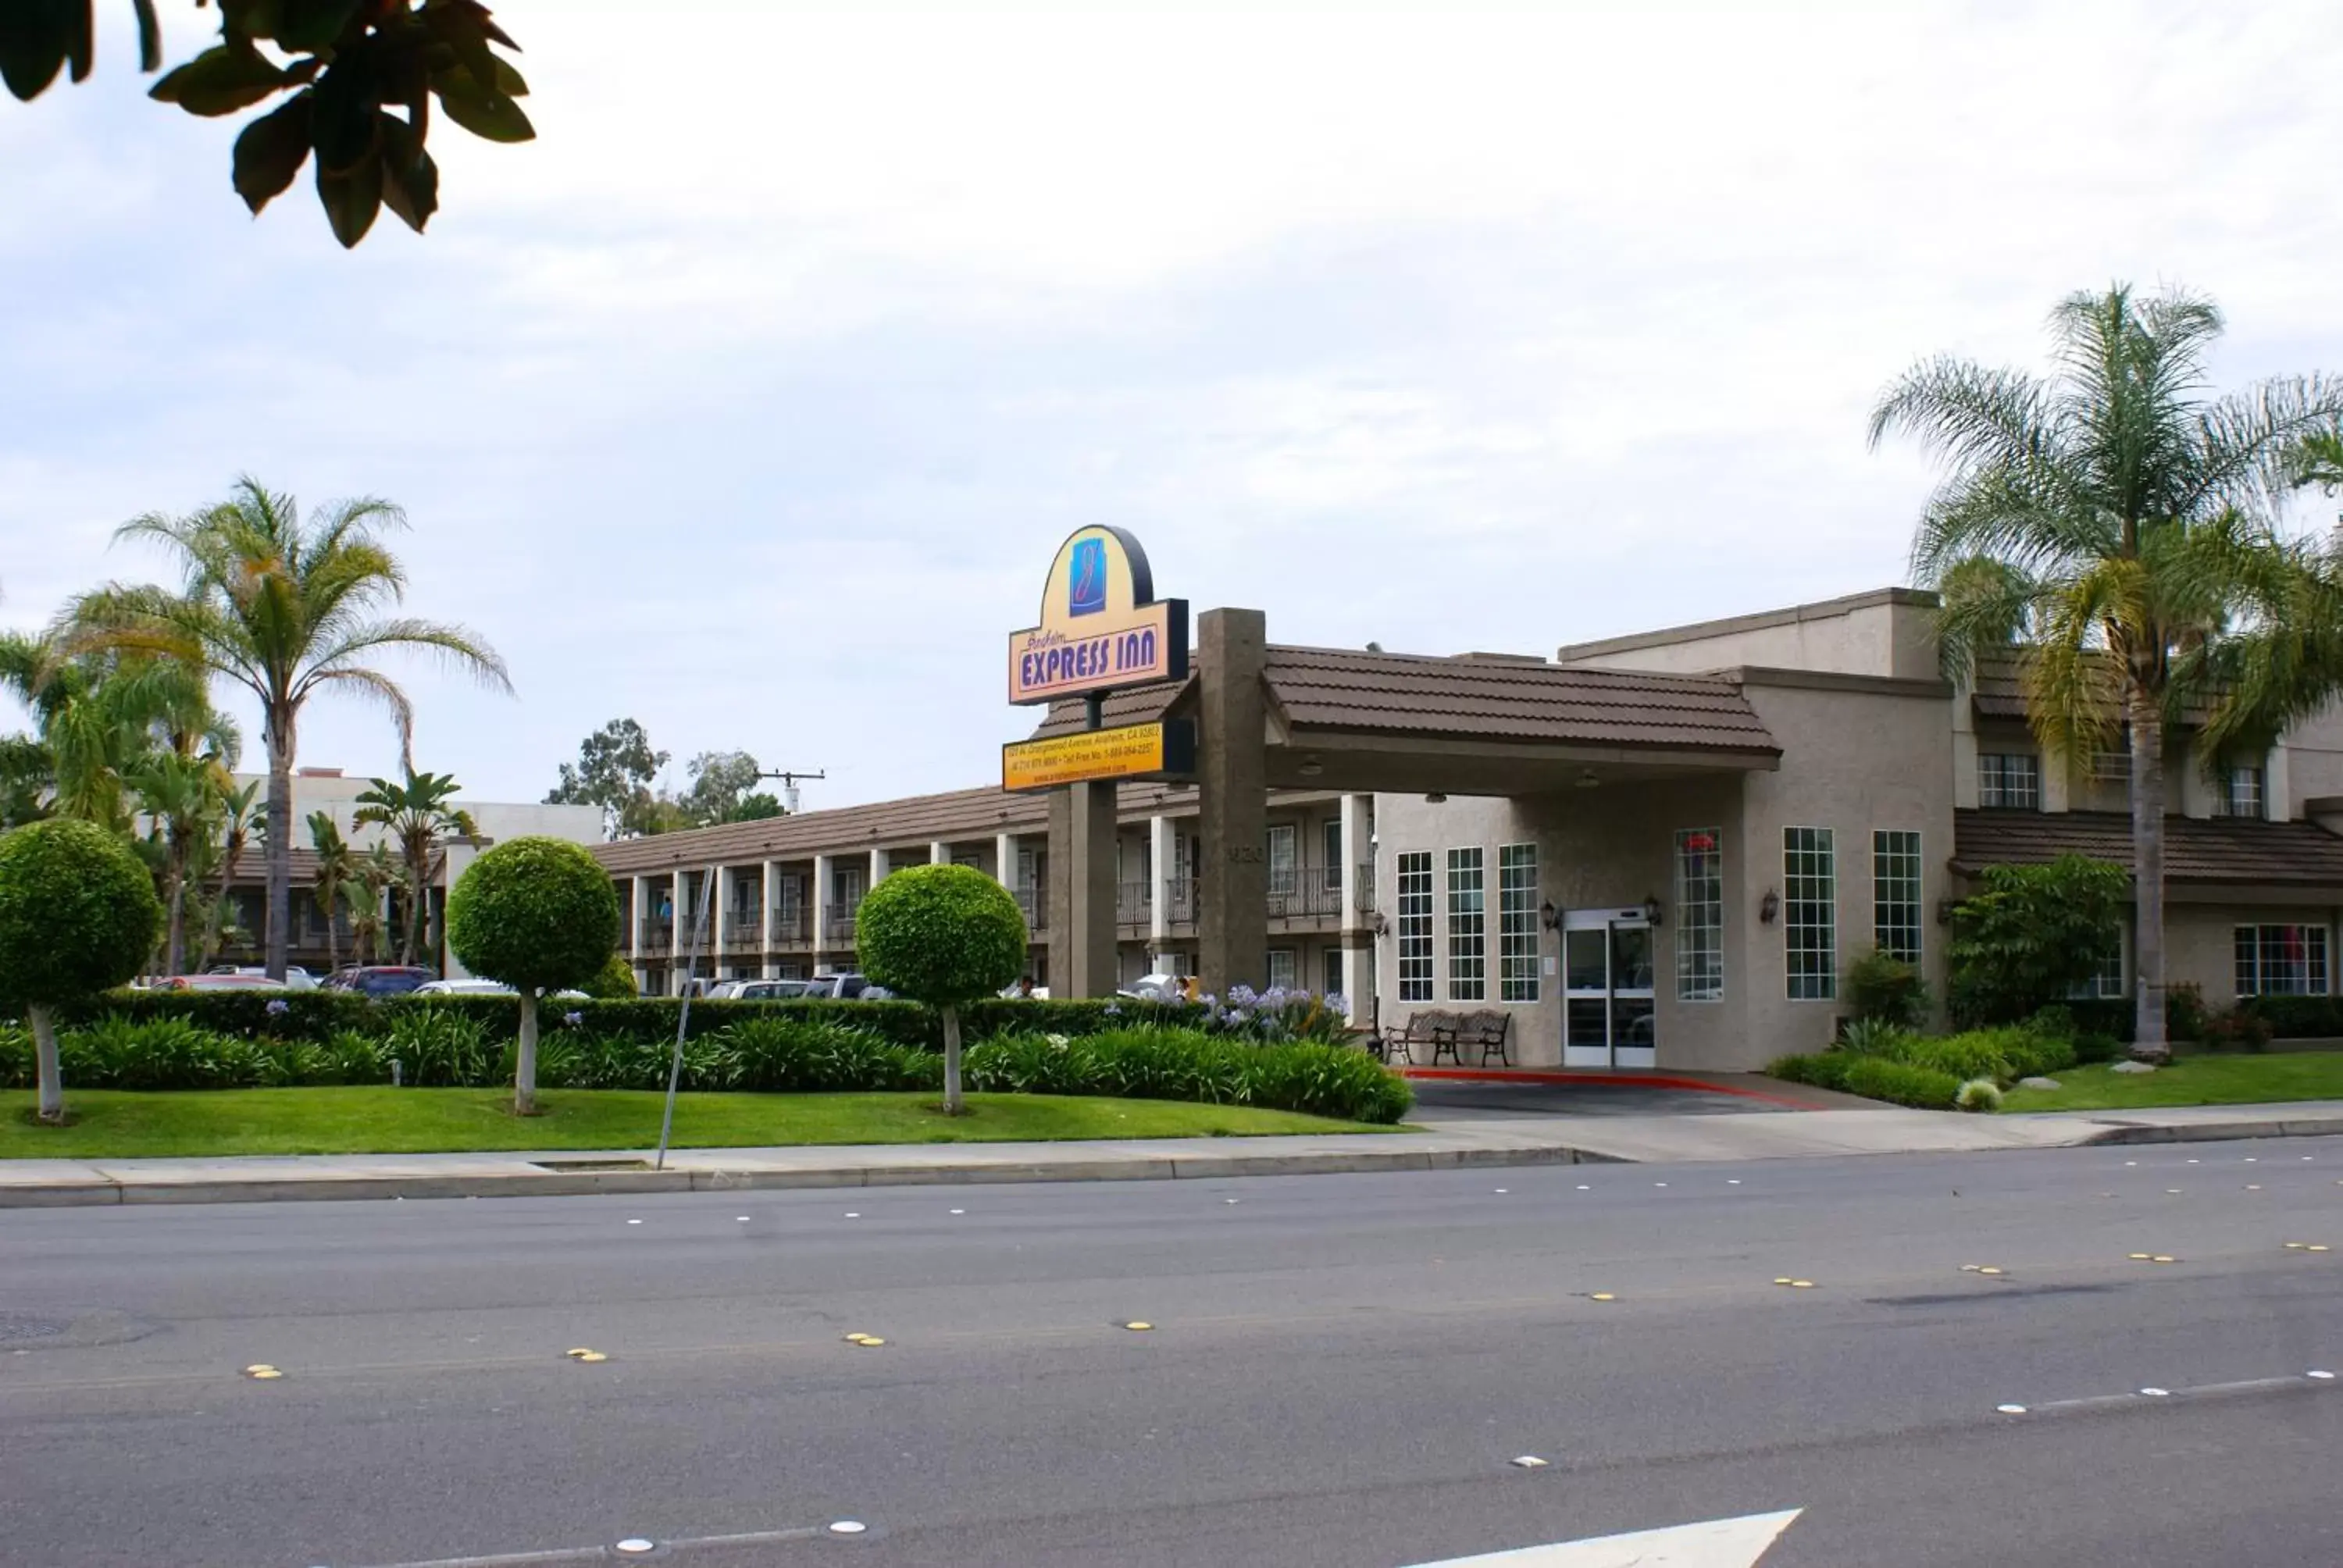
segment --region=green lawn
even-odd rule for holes
[[[549,1150],[639,1149],[656,1147],[663,1096],[649,1091],[555,1091],[539,1094],[539,1116],[522,1120],[508,1114],[509,1091],[343,1087],[176,1092],[73,1091],[65,1099],[72,1124],[58,1130],[36,1125],[31,1091],[0,1091],[0,1159]],[[672,1142],[678,1147],[1073,1140],[1380,1131],[1389,1129],[1253,1108],[1141,1100],[970,1094],[970,1115],[948,1121],[932,1093],[755,1094],[691,1093],[679,1096]]]
[[[2118,1109],[2165,1106],[2232,1104],[2343,1098],[2343,1053],[2305,1052],[2289,1054],[2193,1056],[2148,1074],[2117,1074],[2105,1065],[2080,1067],[2054,1074],[2062,1086],[2058,1091],[2009,1090],[2003,1101],[2004,1111]]]

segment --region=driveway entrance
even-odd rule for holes
[[[1501,1081],[1481,1078],[1437,1078],[1409,1074],[1417,1105],[1407,1120],[1417,1123],[1547,1119],[1559,1116],[1712,1115],[1792,1111],[1808,1109],[1790,1097],[1796,1091],[1788,1085],[1745,1090],[1738,1086],[1708,1086],[1695,1080],[1670,1075],[1574,1078],[1561,1074]],[[1776,1087],[1789,1091],[1778,1096],[1770,1091]]]

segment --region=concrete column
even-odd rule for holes
[[[1049,895],[1053,955],[1051,988],[1053,998],[1111,998],[1117,988],[1115,902],[1116,786],[1108,781],[1076,784],[1052,791],[1051,798]]]
[[[889,873],[890,867],[889,851],[881,848],[874,848],[870,852],[866,893],[878,886]]]
[[[679,866],[670,873],[672,914],[670,934],[669,994],[680,995],[680,983],[686,940],[689,922],[688,915],[689,905],[688,891],[689,872]]]
[[[708,892],[714,900],[710,926],[710,950],[709,973],[719,974],[721,959],[729,935],[730,915],[729,910],[731,873],[729,866],[719,866]]]
[[[2265,760],[2265,814],[2272,821],[2293,820],[2297,815],[2290,779],[2288,747],[2281,741],[2272,747]]]
[[[1342,798],[1339,807],[1342,859],[1339,868],[1340,930],[1353,930],[1364,928],[1369,923],[1361,907],[1361,895],[1363,890],[1361,869],[1375,860],[1371,842],[1373,837],[1373,796],[1350,793]]]
[[[830,908],[830,890],[835,857],[817,853],[813,858],[812,883],[809,910],[811,924],[812,971],[818,973],[824,968],[820,960],[827,943]]]
[[[1222,996],[1239,982],[1261,990],[1265,983],[1267,938],[1266,797],[1264,746],[1265,616],[1259,610],[1224,608],[1207,611],[1198,618],[1200,837],[1200,976],[1204,990]]]
[[[1366,1026],[1373,1020],[1375,1008],[1377,952],[1371,937],[1366,946],[1345,946],[1342,950],[1343,994],[1349,1004],[1348,1020],[1355,1026]]]
[[[649,879],[641,874],[632,878],[632,908],[625,950],[630,958],[639,958],[642,952],[642,927],[649,914]]]
[[[1013,891],[1016,888],[1018,845],[1015,835],[1003,833],[995,836],[996,879],[1003,886]]]
[[[952,860],[950,846],[947,841],[939,840],[930,842],[930,864],[949,864]]]
[[[775,924],[775,910],[778,900],[779,863],[769,859],[761,863],[761,902],[759,917],[761,933],[759,974],[763,979],[778,978],[778,960],[775,955],[779,936]]]
[[[1150,921],[1151,952],[1160,955],[1169,944],[1172,908],[1171,890],[1176,852],[1176,839],[1172,820],[1159,812],[1149,819],[1148,832],[1151,890]]]

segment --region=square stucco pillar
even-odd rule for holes
[[[884,849],[874,848],[869,853],[869,871],[866,892],[885,879],[891,868],[890,852]]]
[[[632,879],[631,911],[626,950],[640,969],[644,952],[642,931],[649,914],[649,879],[639,874]]]
[[[779,939],[776,920],[779,881],[779,862],[768,859],[761,865],[761,900],[759,918],[761,936],[759,973],[762,979],[778,978],[779,967],[775,953]]]
[[[1371,910],[1378,859],[1375,849],[1372,795],[1352,794],[1343,796],[1340,809],[1342,848],[1340,926],[1342,930],[1343,993],[1350,1005],[1348,1020],[1357,1026],[1373,1021],[1375,1002],[1375,962]]]
[[[834,857],[823,853],[813,856],[810,940],[812,971],[816,974],[832,972],[821,960],[828,944]]]
[[[1062,953],[1062,960],[1052,960],[1051,995],[1081,999],[1111,998],[1117,990],[1115,879],[1117,789],[1111,781],[1077,783],[1051,793],[1049,871],[1054,953]]]
[[[1199,976],[1205,990],[1222,996],[1240,982],[1260,990],[1265,983],[1267,930],[1265,734],[1265,615],[1258,610],[1222,608],[1204,612],[1198,619],[1197,663],[1200,669],[1198,759],[1200,789]]]
[[[714,900],[711,920],[711,951],[709,970],[711,976],[720,976],[721,960],[731,935],[730,912],[732,873],[729,865],[716,868],[710,895]]]
[[[995,870],[996,879],[1003,886],[1014,891],[1017,888],[1018,853],[1017,839],[1013,834],[996,834],[994,840]]]
[[[947,841],[938,840],[930,843],[930,864],[950,864],[951,860],[950,846]]]
[[[1151,885],[1148,892],[1150,922],[1150,968],[1155,968],[1169,950],[1172,912],[1171,889],[1176,855],[1176,839],[1172,820],[1160,812],[1148,819],[1149,849],[1147,858]]]

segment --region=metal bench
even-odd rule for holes
[[[1453,1044],[1463,1049],[1476,1048],[1481,1051],[1480,1065],[1487,1066],[1493,1055],[1500,1066],[1510,1066],[1509,1035],[1512,1014],[1493,1010],[1481,1010],[1465,1014],[1459,1020]]]
[[[1461,1067],[1457,1042],[1461,1023],[1454,1013],[1440,1010],[1427,1010],[1412,1014],[1403,1024],[1386,1026],[1382,1034],[1380,1058],[1387,1062],[1417,1063],[1416,1048],[1424,1047],[1431,1050],[1430,1065],[1437,1065],[1443,1054]]]

